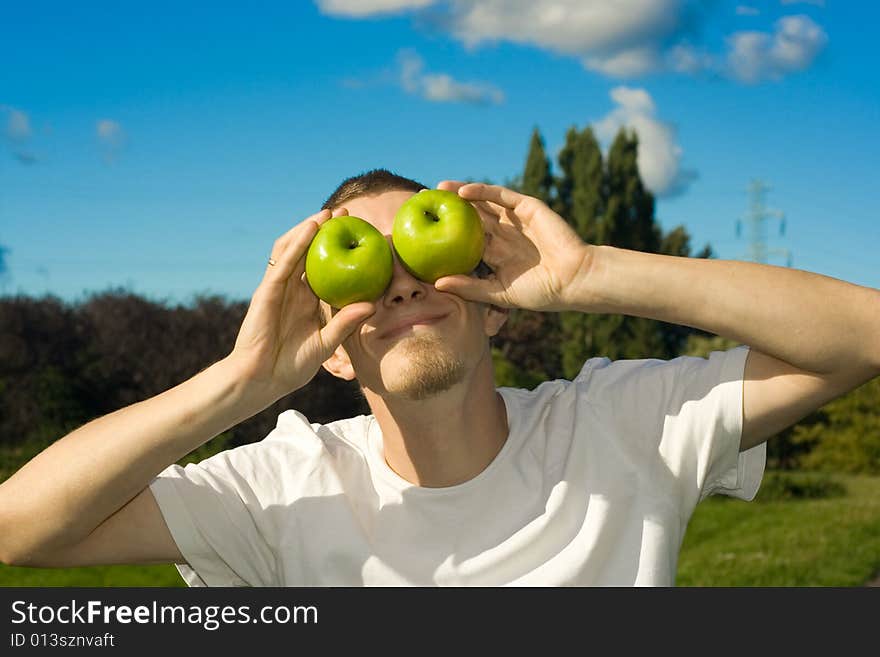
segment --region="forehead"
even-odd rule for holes
[[[369,222],[385,235],[390,235],[392,230],[394,217],[401,205],[415,193],[413,191],[391,191],[373,196],[364,196],[351,199],[342,204],[348,211],[349,215],[356,216]]]

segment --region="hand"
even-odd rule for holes
[[[307,218],[275,241],[271,256],[277,264],[267,266],[263,279],[253,295],[234,347],[228,358],[236,363],[237,370],[246,382],[259,386],[274,401],[305,385],[314,377],[321,365],[333,352],[361,323],[375,312],[374,303],[364,302],[351,304],[341,309],[323,326],[319,300],[305,280],[305,257],[309,246],[320,225],[332,217],[328,209]],[[333,217],[346,212],[343,208],[334,212]]]
[[[456,192],[473,204],[480,214],[486,234],[483,261],[494,271],[487,279],[480,279],[462,275],[443,277],[434,282],[437,290],[455,294],[469,300],[493,304],[502,307],[515,307],[539,311],[561,311],[569,308],[573,290],[589,267],[593,251],[566,221],[540,200],[500,186],[452,181],[442,181],[437,188]]]

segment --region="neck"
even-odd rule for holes
[[[428,399],[415,401],[394,397],[381,397],[368,389],[364,389],[365,396],[382,431],[384,456],[388,466],[404,479],[414,484],[427,487],[447,487],[468,481],[484,470],[498,454],[507,439],[509,429],[505,404],[495,387],[490,352],[488,348],[476,368],[457,385]]]

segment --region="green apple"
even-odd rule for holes
[[[306,256],[305,269],[307,282],[317,297],[336,308],[360,301],[375,301],[383,294],[390,283],[393,271],[393,255],[387,240],[378,229],[363,219],[354,216],[342,215],[330,219],[322,224],[310,243]]]
[[[474,206],[453,192],[433,189],[425,189],[413,195],[396,212],[392,229],[392,240],[393,246],[402,264],[412,275],[421,280],[432,283],[442,276],[471,273],[478,265],[482,257],[484,245],[484,231],[480,217]]]

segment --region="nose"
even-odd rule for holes
[[[391,280],[383,298],[383,303],[387,306],[392,307],[426,297],[428,284],[412,276],[402,265],[394,249],[389,235],[388,240],[391,247],[393,260],[393,271]]]

